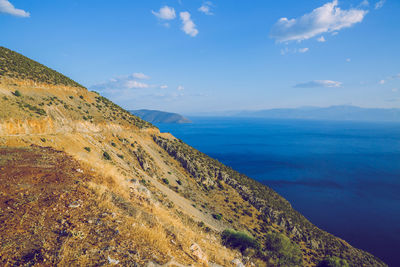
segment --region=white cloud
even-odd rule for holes
[[[24,10],[15,8],[8,0],[0,0],[0,13],[4,13],[20,17],[30,17],[30,13],[25,11]]]
[[[301,53],[305,53],[309,51],[309,48],[301,48],[297,50],[299,51],[297,52]]]
[[[177,88],[178,91],[183,91],[184,89],[185,88],[181,85],[180,84]]]
[[[352,59],[348,58],[347,57],[346,62],[351,62],[351,60]]]
[[[126,80],[125,86],[129,89],[136,88],[140,88],[140,89],[144,88],[148,88],[149,86],[148,84],[136,81],[137,80],[128,80],[127,82]]]
[[[379,83],[380,84],[382,85],[385,84],[385,80],[380,80]]]
[[[322,36],[318,38],[317,41],[320,42],[325,42],[326,41],[324,37],[325,36]]]
[[[334,88],[341,87],[342,83],[337,81],[327,80],[314,80],[316,81],[311,81],[309,82],[296,84],[294,87],[297,88],[315,88],[319,87],[330,88]]]
[[[207,15],[213,15],[213,13],[211,11],[212,3],[209,1],[206,2],[197,10]]]
[[[375,5],[375,9],[379,9],[382,8],[386,1],[387,0],[382,0],[378,1]]]
[[[271,31],[270,36],[279,42],[298,41],[306,40],[323,33],[330,32],[334,32],[351,26],[362,21],[368,11],[355,8],[347,10],[343,10],[338,7],[338,0],[334,0],[314,10],[310,13],[306,14],[299,18],[295,19],[289,19],[284,17],[278,20],[278,21],[273,27]]]
[[[122,76],[116,77],[111,79],[107,82],[97,84],[91,87],[92,89],[113,94],[114,93],[118,93],[122,91],[136,89],[140,89],[151,88],[155,86],[153,86],[136,80],[136,78],[132,75],[125,75],[127,76]]]
[[[134,73],[131,75],[135,78],[140,79],[149,79],[151,78],[143,73]]]
[[[368,7],[369,5],[369,1],[367,0],[363,0],[360,4],[360,6]]]
[[[165,20],[172,20],[176,18],[176,16],[175,9],[171,7],[167,6],[165,6],[159,9],[161,10],[157,11],[159,12],[151,11],[153,15],[154,15],[159,18]]]
[[[197,31],[196,26],[194,23],[191,19],[191,16],[189,12],[180,12],[180,18],[183,24],[182,29],[185,33],[193,37],[195,37],[198,33],[198,29]]]
[[[163,89],[167,89],[169,87],[166,85],[161,85],[160,88]]]

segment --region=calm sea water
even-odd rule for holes
[[[291,202],[292,206],[319,227],[344,239],[354,246],[366,250],[379,257],[392,266],[400,266],[400,124],[381,123],[333,122],[294,120],[278,120],[231,118],[191,118],[194,123],[181,125],[169,124],[157,124],[162,132],[169,132],[192,146],[243,173],[271,187]]]

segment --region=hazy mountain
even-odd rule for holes
[[[344,105],[342,106],[320,107],[307,107],[288,109],[273,109],[254,111],[241,111],[232,116],[247,117],[251,117],[285,119],[299,119],[322,120],[334,120],[357,121],[385,121],[400,122],[400,109],[367,108],[363,108],[354,106],[348,106]]]
[[[185,123],[191,123],[191,121],[180,114],[161,111],[157,110],[152,110],[143,109],[139,110],[130,110],[130,112],[134,115],[139,117],[142,119],[151,123],[176,123],[180,124]]]

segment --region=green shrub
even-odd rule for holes
[[[105,150],[103,154],[104,159],[109,160],[111,160],[111,157]]]
[[[14,93],[13,91],[13,95],[19,97],[22,95],[17,89]]]
[[[122,159],[124,159],[124,156],[120,154],[117,154],[118,157]]]
[[[273,258],[279,266],[300,266],[302,263],[302,254],[300,248],[296,244],[292,243],[288,237],[283,234],[275,232],[267,233],[266,237],[265,248],[267,249],[269,256]]]
[[[89,147],[84,147],[84,148],[87,152],[91,152],[91,148]]]
[[[223,214],[212,214],[213,218],[217,220],[221,220],[223,216],[221,215]]]
[[[180,180],[176,180],[176,183],[180,185],[182,185],[182,182]]]
[[[112,142],[111,141],[111,145],[114,147],[116,147],[116,143]]]
[[[168,185],[169,184],[169,180],[167,178],[163,178],[162,181],[166,184]]]
[[[319,267],[349,267],[349,266],[348,262],[344,259],[339,258],[335,256],[331,256],[326,258],[317,265]]]
[[[46,142],[46,139],[44,138],[39,139],[43,142]]]
[[[259,249],[260,248],[259,244],[255,238],[248,234],[244,232],[236,231],[232,229],[227,229],[222,232],[222,239],[223,243],[225,246],[233,248],[238,249],[242,252],[249,248]]]

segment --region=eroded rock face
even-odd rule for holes
[[[197,262],[201,264],[206,265],[208,264],[208,260],[207,255],[203,252],[201,248],[197,243],[193,243],[190,247],[190,251],[192,256],[196,259]]]

